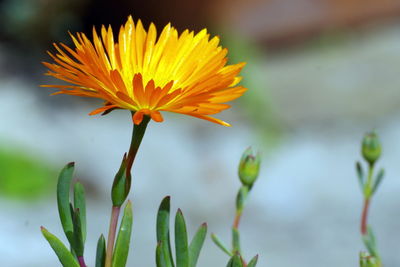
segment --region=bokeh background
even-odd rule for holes
[[[379,164],[385,167],[387,175],[372,205],[370,223],[374,228],[385,267],[399,267],[400,213],[400,163],[400,2],[396,0],[200,0],[149,1],[39,0],[2,0],[0,6],[0,264],[5,267],[36,267],[59,266],[57,258],[40,234],[39,228],[42,224],[65,241],[58,218],[55,197],[56,174],[69,161],[76,161],[76,176],[87,187],[89,228],[86,256],[89,267],[94,265],[95,243],[100,233],[106,234],[110,211],[109,188],[122,155],[127,149],[132,127],[128,112],[116,111],[105,117],[90,117],[86,114],[99,105],[100,101],[67,96],[48,96],[53,90],[37,86],[55,81],[42,75],[46,70],[39,62],[50,59],[44,51],[51,49],[52,42],[71,43],[67,32],[90,32],[93,25],[110,24],[117,30],[131,13],[135,20],[141,18],[145,25],[154,22],[160,30],[168,21],[181,30],[187,28],[197,30],[207,27],[212,34],[221,36],[223,45],[229,48],[230,62],[246,61],[243,84],[249,88],[248,93],[233,103],[233,108],[216,116],[232,123],[233,127],[225,128],[208,122],[179,115],[167,114],[164,124],[151,123],[133,170],[134,231],[129,266],[154,266],[155,228],[156,209],[164,195],[172,195],[173,211],[182,207],[191,235],[203,221],[208,221],[209,229],[228,243],[234,212],[234,199],[239,183],[236,175],[238,161],[243,150],[250,145],[263,152],[263,164],[260,177],[251,194],[241,225],[244,254],[249,257],[260,253],[259,267],[282,267],[293,266],[358,267],[358,252],[363,248],[359,233],[359,220],[362,202],[354,168],[355,161],[360,159],[360,139],[367,130],[376,129],[382,139],[385,154]],[[228,259],[208,238],[198,266],[225,266]]]

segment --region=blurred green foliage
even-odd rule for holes
[[[233,64],[241,62],[247,62],[246,66],[242,70],[240,75],[244,78],[240,84],[249,89],[238,101],[243,107],[241,114],[244,114],[246,122],[252,124],[253,128],[257,130],[256,132],[260,139],[268,145],[275,145],[281,136],[282,126],[279,122],[278,117],[275,111],[269,89],[267,72],[265,74],[265,65],[268,60],[267,54],[261,46],[244,37],[225,31],[221,30],[218,32],[224,32],[221,36],[222,40],[222,46],[229,48],[229,64]]]
[[[29,155],[21,149],[12,149],[0,147],[0,196],[7,197],[12,199],[27,200],[34,200],[46,195],[54,188],[56,182],[57,172],[48,164],[35,155]]]

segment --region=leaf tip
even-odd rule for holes
[[[69,162],[67,165],[67,167],[74,167],[75,166],[75,162]]]

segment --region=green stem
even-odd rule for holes
[[[142,140],[149,122],[150,118],[149,116],[144,116],[143,121],[138,125],[134,125],[131,142],[129,150],[127,157],[127,174],[129,175],[131,171],[132,166]]]
[[[373,177],[374,165],[370,164],[368,169],[368,173],[367,180],[364,186],[364,202],[362,214],[361,219],[361,233],[363,236],[367,234],[367,227],[368,213],[370,204],[370,200],[372,196],[373,181]]]
[[[150,116],[144,116],[142,122],[138,125],[134,124],[131,141],[128,153],[126,160],[126,176],[130,181],[131,173],[131,169],[137,153],[141,143],[146,130],[148,124],[150,120]],[[114,246],[118,221],[121,206],[113,206],[111,216],[108,237],[105,263],[105,267],[111,267]],[[129,181],[128,187],[130,187],[131,182]]]
[[[365,200],[367,197],[368,199],[372,196],[373,184],[373,178],[374,166],[370,164],[368,168],[368,173],[367,180],[364,186],[364,196]]]

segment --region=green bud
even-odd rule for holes
[[[361,252],[360,255],[360,267],[381,267],[381,265],[380,260],[375,257],[372,256],[365,252]]]
[[[126,154],[125,154],[122,161],[120,168],[115,176],[114,181],[112,187],[112,191],[111,193],[113,205],[119,207],[123,204],[127,197],[129,193],[131,185],[131,174],[127,172],[127,163]]]
[[[379,158],[381,154],[382,149],[381,146],[379,139],[376,133],[374,132],[370,132],[365,135],[363,140],[362,143],[362,155],[367,162],[371,165],[373,165]]]
[[[241,158],[238,171],[239,177],[242,184],[251,187],[254,183],[258,177],[261,160],[261,158],[260,153],[254,154],[251,147],[250,147],[246,149]]]

